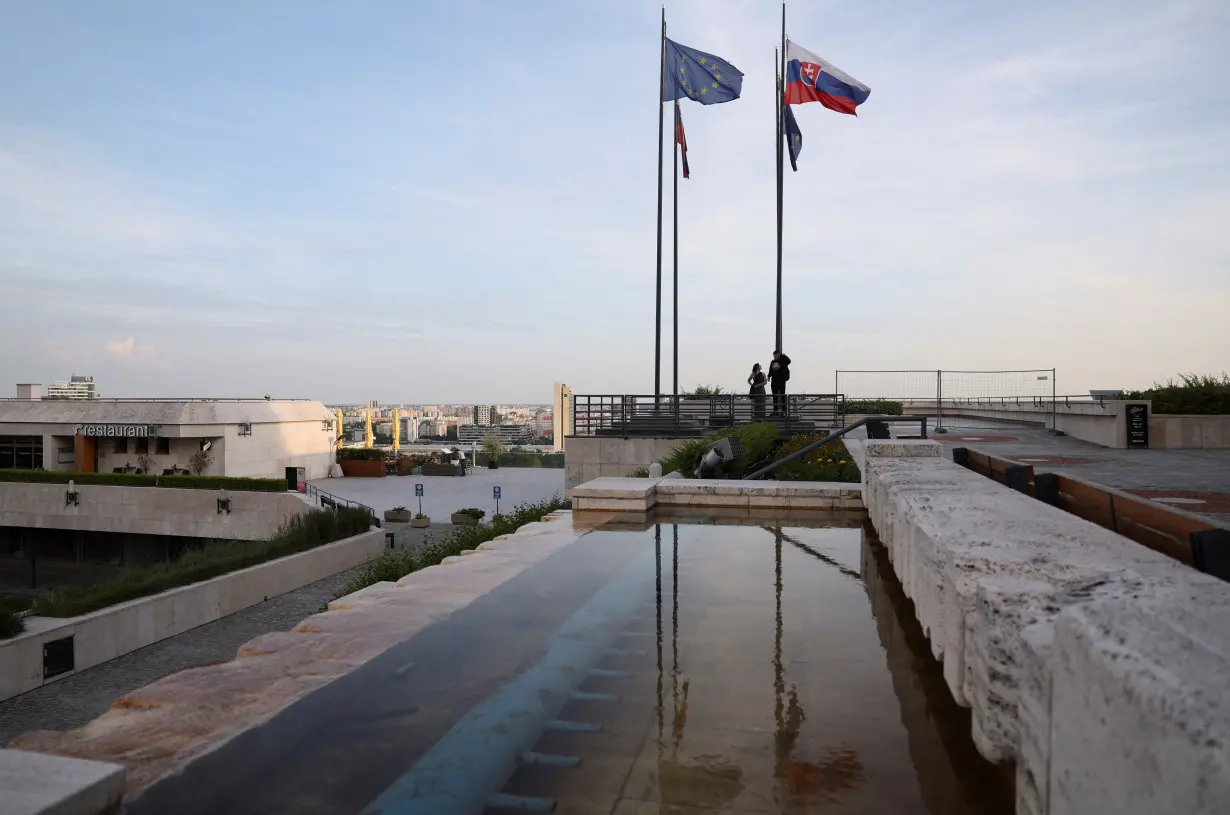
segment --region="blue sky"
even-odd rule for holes
[[[272,395],[360,401],[548,401],[554,379],[587,393],[648,392],[652,390],[658,4],[638,2],[205,2],[0,0],[0,388],[92,372],[106,396]],[[785,339],[797,390],[831,390],[834,368],[1058,368],[1060,391],[1145,385],[1183,371],[1222,372],[1230,343],[1230,5],[1221,0],[1014,3],[863,0],[790,5],[789,36],[873,88],[857,120],[808,104],[796,110],[805,141],[798,173],[786,172]],[[739,386],[752,362],[767,363],[773,344],[775,228],[771,62],[781,20],[776,2],[668,2],[669,36],[732,61],[745,73],[742,99],[718,106],[684,105],[692,178],[680,184],[681,382]],[[663,380],[670,384],[670,342],[664,344]]]

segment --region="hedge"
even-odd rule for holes
[[[13,469],[0,469],[0,482],[43,483],[65,484],[71,480],[77,485],[94,485],[219,490],[227,490],[239,492],[285,492],[289,485],[285,478],[255,478],[212,476],[105,473],[92,473],[61,471]]]
[[[1152,413],[1157,414],[1215,415],[1230,415],[1230,376],[1223,372],[1221,377],[1190,374],[1180,374],[1180,384],[1171,380],[1164,384],[1156,384],[1149,390],[1125,392],[1122,398],[1132,400],[1152,400]]]
[[[340,507],[334,511],[320,510],[293,517],[268,541],[222,541],[205,544],[168,563],[126,569],[109,580],[90,586],[67,587],[56,591],[49,597],[37,600],[34,606],[35,614],[51,617],[72,617],[215,577],[310,549],[368,531],[373,520],[366,509]]]
[[[0,609],[0,640],[11,638],[23,632],[25,628],[24,620],[15,613],[6,609]]]
[[[429,535],[423,547],[416,552],[402,551],[389,551],[370,563],[349,583],[333,595],[335,600],[380,582],[394,582],[410,573],[439,563],[445,558],[472,549],[501,535],[511,534],[524,525],[540,520],[547,515],[558,510],[571,508],[571,502],[563,499],[557,494],[551,498],[534,503],[517,505],[510,513],[494,515],[489,523],[455,527],[443,538],[436,540]]]
[[[784,466],[775,471],[771,477],[782,481],[813,481],[858,483],[861,479],[859,470],[849,453],[842,439],[838,438],[818,447],[801,460]],[[827,433],[813,434],[798,434],[780,446],[773,460],[780,460],[810,444],[826,437]]]
[[[336,461],[351,460],[383,460],[386,455],[386,451],[375,448],[342,448],[337,451],[336,456]]]
[[[846,401],[845,410],[848,415],[885,415],[898,416],[904,414],[904,402],[882,399],[855,399]]]
[[[564,469],[564,454],[560,452],[547,453],[543,454],[528,452],[515,451],[498,455],[498,462],[501,467],[520,468],[545,468]],[[490,459],[489,453],[480,452],[475,455],[474,465],[480,467],[487,466]]]

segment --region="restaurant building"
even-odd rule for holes
[[[39,398],[27,387],[17,390],[24,398],[0,400],[0,468],[63,470],[81,472],[144,472],[169,475],[197,472],[203,475],[286,478],[288,468],[304,468],[306,479],[327,477],[333,459],[338,430],[336,416],[317,401],[266,399],[114,399],[56,400]]]

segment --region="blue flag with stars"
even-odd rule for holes
[[[797,172],[797,160],[802,148],[802,135],[790,105],[784,105],[784,135],[786,139],[792,171]]]
[[[685,98],[707,105],[730,101],[740,96],[743,74],[732,65],[724,60],[666,39],[662,101],[669,101]]]

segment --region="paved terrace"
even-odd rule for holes
[[[1151,498],[1230,523],[1230,449],[1152,450],[1111,449],[1065,436],[1053,436],[1041,428],[983,423],[980,427],[950,427],[951,433],[932,436],[943,445],[949,458],[953,447],[966,447],[997,456],[1032,464],[1035,470],[1043,472],[1061,471],[1108,486]],[[911,432],[902,425],[899,432]]]
[[[325,492],[370,506],[379,513],[400,505],[417,512],[418,502],[414,495],[416,483],[424,484],[423,510],[434,522],[447,522],[450,514],[460,508],[475,507],[486,510],[488,520],[495,510],[492,488],[498,485],[502,490],[501,511],[511,510],[515,505],[546,500],[557,494],[563,497],[565,485],[564,469],[507,467],[496,470],[481,468],[469,470],[467,476],[388,476],[381,478],[332,478],[316,480],[309,482]]]

